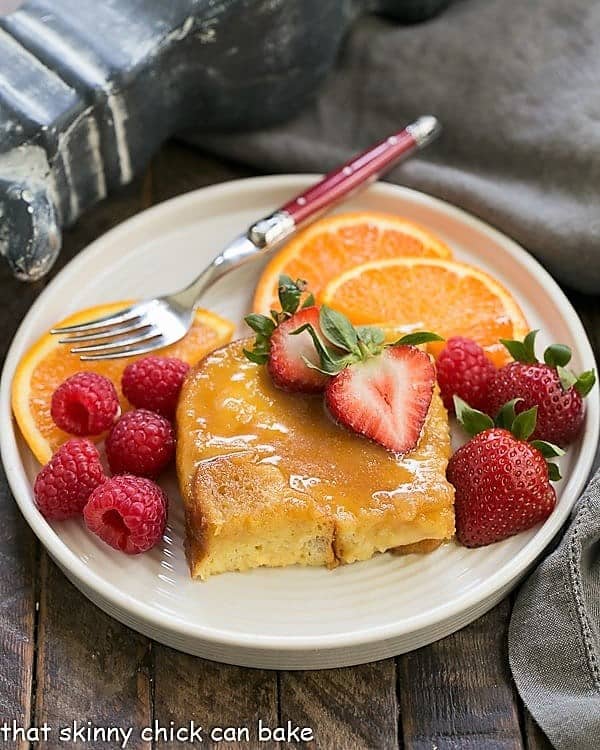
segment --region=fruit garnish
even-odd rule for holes
[[[307,291],[308,287],[305,281],[301,279],[294,281],[287,275],[283,274],[278,279],[277,293],[280,310],[271,309],[269,315],[254,313],[247,315],[244,319],[247,325],[255,332],[256,336],[252,350],[244,349],[245,357],[258,364],[266,364],[269,356],[271,337],[276,328],[301,309],[314,306],[314,296]]]
[[[292,335],[310,334],[320,361],[318,367],[307,359],[306,365],[329,377],[325,390],[325,402],[330,413],[337,422],[395,452],[402,454],[411,451],[418,444],[431,402],[435,381],[435,370],[429,355],[417,348],[418,344],[440,340],[439,335],[428,332],[417,332],[406,335],[392,344],[386,344],[384,332],[376,327],[354,327],[343,314],[323,305],[319,313],[319,330],[308,322],[296,330]]]
[[[356,212],[328,216],[312,224],[285,245],[282,249],[266,266],[258,282],[252,309],[258,313],[267,313],[276,303],[280,274],[305,279],[319,302],[322,289],[332,279],[352,267],[373,260],[411,255],[417,256],[451,258],[451,252],[448,246],[426,229],[406,219],[390,214],[375,212]]]
[[[517,415],[514,401],[507,403],[500,413],[497,425],[487,415],[472,409],[459,397],[455,397],[455,408],[458,419],[472,438],[452,456],[448,464],[447,478],[455,487],[456,534],[459,541],[467,547],[477,547],[500,541],[528,529],[549,517],[556,504],[556,493],[550,482],[560,478],[557,464],[547,463],[547,459],[565,454],[559,447],[544,441],[527,442],[535,430],[536,406]]]
[[[104,376],[93,372],[78,372],[65,380],[52,395],[51,404],[51,416],[58,428],[70,434],[82,437],[99,435],[107,430],[119,416],[120,408],[117,392],[112,382]]]
[[[253,313],[245,317],[245,321],[256,334],[253,349],[243,349],[246,358],[258,364],[267,364],[270,375],[276,386],[286,391],[312,393],[322,391],[327,379],[315,369],[307,366],[307,361],[316,367],[318,360],[308,333],[297,336],[291,335],[295,330],[309,324],[318,329],[319,310],[314,305],[314,297],[307,290],[306,283],[299,279],[295,281],[283,274],[279,280],[278,290],[280,310],[271,310],[270,316]]]
[[[90,440],[74,437],[61,446],[49,462],[39,472],[34,483],[34,499],[36,505],[44,517],[50,520],[63,520],[81,514],[92,491],[106,480],[98,451]]]
[[[316,330],[319,330],[319,308],[312,306],[300,310],[278,325],[271,336],[269,354],[267,366],[271,377],[276,386],[286,391],[311,393],[323,391],[328,378],[322,373],[318,371],[318,357],[308,333],[294,334],[297,329],[309,324]]]
[[[162,415],[143,409],[137,409],[126,413],[112,428],[105,441],[106,454],[111,471],[115,474],[130,474],[152,478],[157,478],[172,460],[175,452],[175,435],[171,423]]]
[[[446,339],[456,335],[470,338],[480,345],[494,364],[500,366],[508,361],[508,353],[499,342],[499,338],[519,338],[529,330],[525,318],[514,298],[501,284],[486,273],[470,265],[446,259],[406,257],[373,262],[352,268],[329,282],[320,296],[322,302],[342,312],[356,325],[373,325],[404,328],[411,327],[436,331]],[[437,357],[442,347],[434,343],[429,349]]]
[[[523,340],[503,340],[502,342],[515,360],[498,370],[490,381],[487,412],[495,416],[506,401],[519,399],[516,407],[517,413],[537,406],[537,425],[533,437],[564,446],[570,444],[577,436],[581,428],[585,415],[584,399],[595,384],[596,378],[593,369],[576,376],[567,366],[571,359],[571,350],[567,345],[555,344],[546,349],[543,356],[544,362],[538,361],[535,352],[535,342],[538,331],[530,331]]]
[[[95,362],[81,362],[76,354],[72,354],[67,346],[59,344],[56,336],[44,334],[23,356],[16,369],[12,385],[12,409],[21,432],[30,449],[41,464],[45,464],[60,445],[69,439],[69,435],[55,425],[50,412],[52,395],[63,381],[73,374],[82,371],[96,372],[112,381],[118,393],[122,412],[131,408],[120,389],[121,376],[125,368],[135,358],[128,358]],[[234,326],[228,321],[210,312],[198,309],[191,329],[182,340],[157,352],[162,356],[176,357],[190,364],[195,364],[211,351],[228,342],[233,334]],[[127,302],[118,302],[81,311],[62,321],[59,325],[76,325],[103,315],[111,314],[127,305]]]
[[[137,408],[146,409],[157,413],[169,419],[174,417],[180,391],[185,377],[190,368],[188,363],[173,357],[164,357],[151,355],[143,357],[127,365],[121,379],[121,386],[123,394],[131,404]]]
[[[112,547],[128,554],[139,554],[152,548],[161,540],[166,526],[168,499],[161,488],[149,479],[126,475],[121,475],[109,479],[93,491],[84,509],[84,520],[88,529]]]
[[[488,392],[490,382],[495,372],[495,368],[483,350],[475,341],[462,337],[452,337],[447,341],[436,361],[437,379],[444,404],[450,413],[454,412],[453,396],[457,395],[476,409],[485,411],[488,404]]]

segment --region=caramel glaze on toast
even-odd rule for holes
[[[277,567],[295,564],[332,567],[370,558],[373,554],[392,549],[397,552],[429,551],[454,534],[453,489],[444,476],[450,453],[448,417],[436,388],[418,447],[402,458],[334,423],[324,409],[322,397],[283,393],[272,385],[265,367],[247,361],[241,349],[250,342],[236,341],[210,354],[189,374],[183,387],[177,414],[177,471],[185,506],[186,528],[186,552],[192,575],[204,579],[215,573],[265,566]]]

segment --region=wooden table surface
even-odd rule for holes
[[[315,740],[309,747],[357,750],[361,748],[423,750],[454,748],[540,749],[550,747],[519,700],[507,666],[507,631],[511,606],[509,598],[467,628],[439,642],[403,656],[353,668],[308,672],[270,672],[222,665],[181,654],[133,632],[104,614],[73,587],[48,557],[22,519],[2,473],[0,484],[0,723],[15,720],[18,726],[41,726],[46,722],[54,729],[49,741],[35,747],[117,747],[116,743],[58,743],[58,728],[90,722],[95,726],[135,728],[127,748],[190,747],[181,743],[143,741],[138,731],[156,720],[163,727],[188,725],[191,719],[203,726],[255,727],[258,717],[271,726],[287,723],[313,728]],[[64,249],[53,275],[83,247],[116,224],[155,203],[202,186],[252,174],[242,167],[216,161],[182,145],[169,144],[159,153],[145,175],[87,215],[65,235]],[[3,263],[0,269],[0,305],[3,359],[17,326],[47,282],[26,285],[14,281]],[[598,354],[600,310],[599,300],[568,293],[581,315]],[[259,743],[220,743],[220,747],[284,747],[275,743]],[[0,741],[0,747],[28,747],[28,742]]]

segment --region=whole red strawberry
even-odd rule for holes
[[[452,456],[448,464],[447,478],[455,487],[456,534],[459,541],[467,547],[477,547],[497,542],[528,529],[549,517],[556,504],[556,494],[549,480],[559,478],[558,466],[547,463],[546,458],[562,455],[563,451],[544,441],[526,442],[535,427],[535,407],[516,416],[513,403],[509,403],[502,411],[502,421],[512,421],[511,430],[501,427],[496,427],[488,416],[471,409],[459,399],[455,399],[456,411],[459,420],[474,436]]]
[[[279,299],[281,306],[281,312],[271,311],[271,317],[257,314],[248,315],[244,320],[257,334],[252,350],[243,350],[248,359],[259,364],[266,364],[272,380],[278,388],[291,392],[315,393],[324,390],[328,377],[318,369],[319,359],[309,332],[305,328],[309,326],[321,335],[319,327],[319,308],[315,306],[312,295],[305,297],[305,284],[300,280],[295,282],[283,274],[279,280]]]
[[[491,361],[487,358],[483,349],[473,340],[458,336],[448,339],[446,345],[437,359],[437,378],[442,398],[445,406],[449,412],[454,413],[453,395],[457,395],[475,409],[487,411],[489,384],[495,373],[495,368]]]
[[[571,350],[565,345],[552,345],[545,350],[543,364],[536,359],[534,347],[537,331],[533,331],[522,341],[502,341],[515,360],[497,371],[491,381],[489,387],[487,412],[492,416],[496,415],[503,404],[517,398],[516,411],[520,413],[537,405],[537,423],[533,438],[548,441],[565,447],[575,440],[581,428],[584,418],[584,399],[595,383],[595,371],[587,371],[576,377],[566,367],[571,358]]]

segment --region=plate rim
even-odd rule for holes
[[[600,398],[588,400],[585,428],[582,436],[576,468],[562,488],[562,495],[569,493],[571,500],[562,503],[521,550],[495,573],[452,601],[395,622],[345,632],[322,635],[281,636],[241,633],[190,622],[175,615],[156,610],[152,605],[133,600],[120,589],[86,566],[42,517],[28,497],[31,489],[19,456],[15,423],[11,413],[10,392],[12,377],[17,361],[17,352],[28,325],[55,290],[97,253],[104,242],[118,234],[133,232],[150,219],[156,221],[169,214],[175,205],[182,208],[197,201],[199,195],[208,200],[256,188],[296,191],[319,178],[317,174],[298,173],[244,178],[197,189],[170,199],[144,210],[112,228],[92,242],[64,267],[40,294],[19,325],[8,350],[0,382],[0,416],[8,428],[0,432],[0,450],[9,485],[21,512],[33,532],[59,565],[68,569],[73,579],[118,610],[124,610],[159,630],[171,630],[181,636],[219,645],[268,650],[300,651],[306,649],[334,650],[403,637],[454,617],[483,601],[492,598],[497,591],[516,582],[531,566],[556,535],[567,518],[590,474],[600,433]],[[580,349],[584,367],[597,368],[592,348],[580,318],[565,294],[547,270],[519,244],[483,220],[448,202],[414,189],[378,181],[368,189],[383,195],[400,196],[436,208],[457,221],[490,234],[502,243],[504,250],[535,275],[548,294],[560,305],[562,316],[579,335]]]

